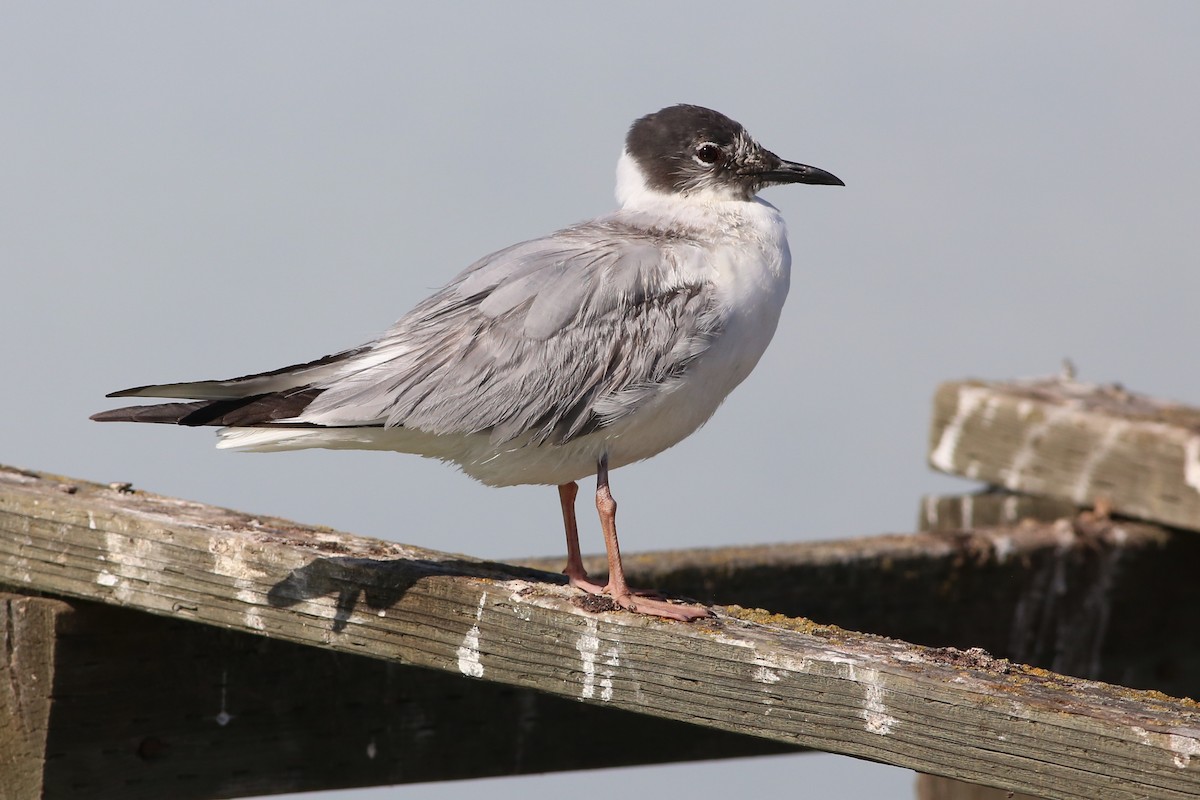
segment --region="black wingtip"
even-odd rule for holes
[[[299,415],[322,390],[314,388],[308,388],[298,391],[253,395],[241,398],[165,403],[118,408],[93,414],[89,419],[101,422],[129,422],[174,424],[188,426],[255,426],[293,418]]]
[[[187,411],[181,411],[180,404],[164,404],[153,406],[138,406],[113,409],[96,413],[90,416],[90,420],[100,422],[145,422],[178,423],[178,418]]]
[[[129,421],[135,421],[130,409],[126,408],[98,412],[89,416],[89,420],[100,422]]]
[[[116,398],[134,396],[139,396],[142,392],[151,386],[138,386],[112,392],[105,395],[106,398]]]
[[[101,422],[124,422],[178,424],[208,424],[205,422],[191,423],[188,418],[212,405],[213,400],[182,403],[168,403],[125,407],[104,411],[91,415],[90,420]]]

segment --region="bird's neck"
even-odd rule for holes
[[[756,197],[748,199],[712,188],[706,188],[684,194],[663,192],[649,186],[642,169],[628,152],[623,152],[618,162],[617,173],[616,197],[621,209],[621,214],[655,220],[659,224],[711,232],[726,232],[742,228],[747,224],[756,227],[764,213],[773,220],[766,225],[773,228],[778,212],[769,204]]]
[[[674,205],[682,207],[686,205],[709,206],[731,203],[746,203],[747,199],[731,186],[727,191],[717,187],[706,187],[683,194],[662,192],[649,186],[644,172],[628,151],[623,151],[617,165],[616,198],[623,210],[650,210],[660,208],[664,205]],[[748,202],[755,202],[753,197]]]

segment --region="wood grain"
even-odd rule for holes
[[[745,609],[725,608],[709,623],[674,624],[618,612],[587,613],[573,602],[578,596],[545,573],[492,564],[137,492],[132,494],[74,481],[72,493],[59,489],[64,480],[7,470],[0,479],[0,580],[20,587],[91,599],[201,623],[480,679],[794,745],[819,748],[1044,797],[1076,800],[1195,797],[1200,791],[1200,708],[1190,701],[1047,673],[969,651],[934,649]]]

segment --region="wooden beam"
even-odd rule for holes
[[[1110,504],[1114,513],[1191,530],[1200,530],[1200,410],[1150,399],[1114,386],[1096,386],[1058,379],[1022,382],[961,381],[944,384],[936,391],[928,461],[937,470],[994,484],[1018,492],[1070,501],[1088,507],[1098,498]]]
[[[92,599],[173,617],[549,693],[579,701],[876,760],[927,772],[1061,800],[1157,798],[1179,800],[1200,794],[1200,709],[1195,703],[1023,667],[979,653],[933,649],[734,607],[705,623],[675,624],[613,611],[590,613],[580,608],[578,594],[540,573],[233,512],[179,500],[85,484],[18,472],[0,473],[0,580],[17,586]]]
[[[1200,696],[1200,627],[1192,622],[1200,601],[1200,537],[1140,523],[1102,519],[1063,503],[995,493],[927,500],[921,507],[936,516],[936,531],[837,540],[638,554],[627,556],[626,568],[634,582],[680,594],[690,593],[709,603],[736,603],[936,647],[982,648],[994,655],[1063,673],[1183,696]],[[520,563],[548,570],[561,566],[561,559],[523,559]],[[1057,510],[1068,513],[1054,522],[1035,522],[1028,514]],[[603,556],[584,559],[592,575],[604,574]],[[973,519],[995,527],[961,529]]]
[[[484,777],[795,751],[780,743],[573,701],[539,692],[292,643],[81,600],[62,601],[0,594],[0,608],[17,629],[13,651],[21,655],[1,689],[38,705],[32,737],[0,726],[0,751],[5,757],[0,797],[18,800],[85,797],[135,800],[165,797],[187,800]],[[29,669],[29,649],[50,656],[54,671]],[[659,743],[653,751],[642,746],[645,736]]]
[[[0,683],[0,783],[0,800],[25,800],[42,796],[43,763],[47,747],[54,669],[54,652],[58,619],[69,610],[69,606],[61,601],[0,594],[0,650],[4,655],[4,676]]]

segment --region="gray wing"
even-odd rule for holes
[[[632,413],[670,386],[719,334],[724,324],[711,286],[704,278],[703,250],[693,242],[642,233],[600,220],[502,250],[479,261],[397,323],[371,347],[346,359],[337,375],[314,385],[322,391],[296,420],[321,425],[383,424],[410,427],[437,434],[488,432],[497,444],[529,433],[531,443],[564,443]]]

